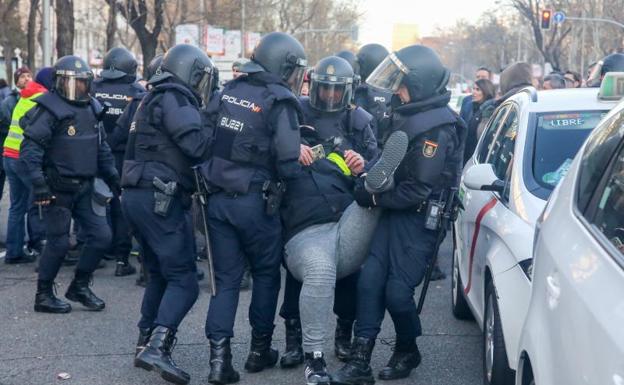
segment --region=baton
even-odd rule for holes
[[[418,315],[421,314],[425,299],[431,279],[432,272],[437,260],[439,249],[445,237],[447,228],[452,216],[454,208],[454,200],[457,192],[457,188],[451,188],[446,199],[445,206],[442,216],[439,231],[434,250],[430,263],[428,264],[418,303],[417,310]]]
[[[206,196],[206,189],[202,187],[200,180],[202,177],[199,172],[197,167],[193,167],[195,182],[197,190],[193,195],[200,208],[202,221],[204,232],[208,266],[208,274],[210,281],[211,296],[216,296],[216,286],[213,261],[211,250],[211,246],[208,230],[207,220],[205,211],[207,207]]]

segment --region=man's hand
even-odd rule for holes
[[[352,150],[346,150],[344,154],[344,158],[347,165],[351,171],[352,174],[356,176],[360,174],[364,171],[365,161],[363,157],[358,153]]]
[[[299,161],[302,165],[306,166],[310,166],[314,161],[313,157],[313,153],[310,147],[306,145],[302,144],[300,146],[300,154]]]

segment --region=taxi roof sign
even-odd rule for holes
[[[597,97],[601,100],[612,100],[616,101],[621,99],[624,95],[624,72],[608,72],[604,77],[601,83],[600,89]]]

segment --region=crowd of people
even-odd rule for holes
[[[186,385],[191,377],[171,357],[180,325],[199,295],[196,236],[192,210],[201,210],[212,293],[204,330],[210,347],[210,384],[236,383],[241,377],[232,364],[231,344],[241,284],[247,273],[254,279],[249,313],[252,335],[245,370],[251,374],[278,364],[285,369],[303,365],[306,384],[374,384],[370,360],[385,312],[389,311],[397,337],[392,356],[377,377],[386,381],[407,377],[422,361],[416,339],[423,333],[413,294],[431,266],[437,244],[446,230],[441,218],[467,158],[473,153],[483,124],[498,104],[533,81],[530,64],[516,62],[501,73],[499,90],[492,82],[492,71],[479,67],[471,96],[465,99],[459,116],[450,109],[449,72],[432,49],[416,44],[391,53],[379,44],[364,45],[358,52],[340,51],[308,67],[304,47],[291,35],[275,32],[264,36],[249,59],[234,63],[234,79],[219,87],[218,72],[209,57],[198,47],[181,44],[154,58],[140,80],[135,57],[126,48],[113,48],[104,57],[104,68],[97,80],[86,62],[77,56],[63,56],[53,66],[40,69],[35,76],[25,67],[15,72],[16,88],[0,104],[0,128],[4,128],[4,170],[9,182],[11,200],[5,264],[31,263],[38,259],[38,277],[34,305],[36,312],[69,313],[73,307],[55,295],[54,287],[60,267],[71,256],[70,233],[75,232],[75,273],[64,298],[98,312],[107,306],[89,287],[95,271],[107,254],[116,261],[116,277],[137,273],[128,256],[139,254],[144,288],[134,366],[159,373],[166,381]],[[287,340],[281,358],[272,343],[283,265],[287,271],[280,315],[284,320]],[[337,317],[333,353],[345,366],[330,374],[324,359],[331,312]],[[544,79],[544,88],[582,85],[577,73],[552,74]],[[624,63],[620,56],[606,58],[592,69],[594,79]]]

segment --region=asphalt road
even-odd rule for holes
[[[97,270],[93,290],[107,302],[106,311],[94,313],[83,310],[79,304],[73,305],[74,311],[67,315],[34,314],[33,307],[36,279],[33,266],[7,266],[0,259],[0,385],[59,384],[74,385],[147,384],[151,385],[168,384],[157,375],[132,367],[132,360],[137,333],[136,324],[142,289],[134,285],[135,277],[118,278],[113,276],[113,263],[109,261],[107,269]],[[425,335],[418,340],[423,359],[422,363],[408,379],[390,382],[397,385],[417,384],[438,385],[477,385],[482,383],[481,333],[475,322],[456,321],[450,313],[450,277],[443,281],[433,282],[426,303],[422,322]],[[207,384],[209,351],[204,334],[204,322],[209,300],[207,282],[202,282],[202,294],[180,329],[178,343],[173,355],[177,363],[192,375],[191,384]],[[253,384],[304,384],[302,368],[287,370],[275,368],[256,374],[245,373],[242,369],[247,354],[250,335],[247,316],[250,292],[242,292],[233,343],[234,365],[241,373],[240,385]],[[375,349],[372,365],[377,372],[384,365],[391,354],[391,347],[386,343],[394,337],[391,321],[387,316]],[[58,290],[59,295],[64,294],[73,272],[66,266],[57,280],[61,285]],[[283,323],[277,318],[274,346],[283,351],[284,345]],[[450,245],[447,241],[441,250],[442,268],[448,274],[450,270]],[[336,370],[340,365],[331,352],[327,357],[330,370]],[[57,380],[58,373],[68,373],[72,378],[65,380]],[[328,343],[328,352],[333,351]]]

